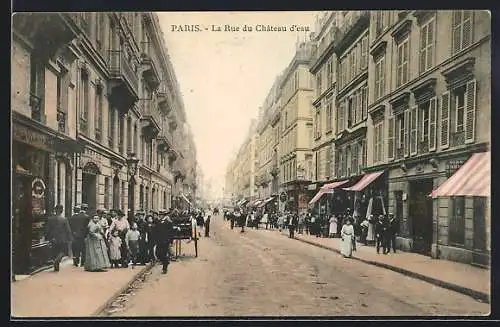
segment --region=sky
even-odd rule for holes
[[[221,196],[226,168],[247,136],[251,119],[257,118],[259,109],[278,75],[286,68],[294,55],[297,39],[304,40],[314,31],[315,13],[311,12],[163,12],[158,14],[168,50],[182,94],[188,122],[193,133],[197,151],[197,158],[206,179],[211,180],[215,196]],[[257,25],[286,27],[286,31],[257,31]],[[309,31],[291,31],[293,24]],[[243,31],[244,26],[251,27],[252,31]],[[199,31],[193,31],[194,25],[198,25]],[[230,25],[229,31],[225,31],[226,25]],[[191,25],[188,29],[184,25]]]

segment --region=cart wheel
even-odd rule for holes
[[[195,253],[195,257],[198,257],[198,237],[195,237],[194,239]]]

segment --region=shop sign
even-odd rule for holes
[[[40,199],[44,197],[45,191],[45,185],[42,179],[38,178],[35,178],[32,182],[32,197],[36,199]]]
[[[37,148],[51,151],[54,147],[54,139],[51,137],[35,130],[29,128],[23,125],[15,124],[13,127],[13,139],[17,141],[25,143]]]
[[[468,159],[461,158],[459,159],[455,159],[449,160],[446,164],[446,171],[447,177],[451,177],[465,162]]]
[[[313,184],[309,184],[307,187],[308,190],[315,190],[317,188],[317,184],[315,183]]]

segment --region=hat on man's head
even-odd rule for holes
[[[81,206],[82,210],[87,210],[88,208],[88,204],[84,203],[82,203]]]
[[[77,205],[73,207],[73,212],[77,213],[81,211],[81,206]]]
[[[117,216],[121,217],[125,216],[125,215],[122,210],[118,209],[115,209],[115,211],[117,215]]]

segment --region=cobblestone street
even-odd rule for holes
[[[160,267],[155,267],[142,288],[129,301],[123,311],[115,312],[112,316],[282,316],[324,315],[332,316],[371,315],[383,316],[416,315],[484,315],[489,313],[489,304],[479,302],[465,295],[443,289],[383,268],[344,258],[330,251],[289,239],[275,231],[249,230],[242,235],[237,228],[231,231],[218,216],[212,223],[212,234],[210,239],[203,238],[200,243],[200,253],[198,258],[186,257],[172,264],[167,275],[160,275]],[[183,245],[183,251],[189,256],[193,250],[188,245]]]

